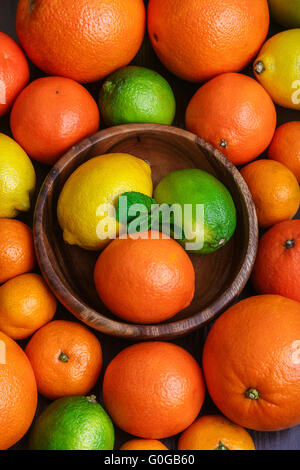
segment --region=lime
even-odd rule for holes
[[[113,450],[114,444],[114,430],[112,422],[108,415],[96,400],[94,396],[89,397],[79,396],[73,396],[59,399],[50,404],[41,414],[35,423],[30,437],[29,446],[31,450]]]
[[[34,192],[36,181],[36,177],[34,168],[29,158],[23,149],[12,139],[6,135],[0,133],[0,217],[12,218],[17,216],[19,212],[30,210],[30,199]]]
[[[77,245],[85,249],[94,250],[102,249],[114,238],[118,236],[119,225],[115,218],[116,214],[109,211],[109,205],[116,209],[119,196],[125,192],[135,191],[140,192],[148,196],[152,195],[151,167],[145,161],[129,154],[116,153],[99,156],[89,160],[76,169],[66,182],[59,197],[57,211],[59,223],[63,231],[64,240],[71,245]]]
[[[254,64],[254,70],[256,77],[270,95],[274,102],[281,106],[289,108],[300,109],[300,70],[299,66],[300,60],[300,29],[291,29],[277,34],[269,39],[263,46]]]
[[[171,124],[174,120],[176,104],[173,92],[167,81],[160,75],[156,72],[143,67],[133,66],[128,66],[118,70],[108,77],[102,87],[99,97],[99,104],[102,116],[107,126],[129,123],[150,123]]]
[[[199,169],[186,169],[173,172],[169,174],[160,181],[154,192],[154,197],[158,204],[179,205],[183,216],[181,226],[183,230],[183,234],[182,243],[187,247],[186,243],[195,242],[196,236],[187,234],[203,234],[202,239],[203,247],[198,249],[191,248],[187,250],[197,253],[210,253],[215,251],[225,245],[234,233],[236,226],[236,211],[234,203],[230,194],[226,187],[212,175]],[[202,217],[197,218],[197,207],[203,208]]]
[[[300,0],[268,0],[271,15],[275,21],[284,26],[288,28],[295,28],[300,27]]]

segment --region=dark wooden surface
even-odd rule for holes
[[[46,179],[37,201],[34,222],[34,236],[39,265],[45,278],[61,303],[80,320],[101,332],[124,338],[138,340],[175,338],[191,332],[207,324],[228,307],[242,291],[252,271],[257,250],[258,232],[256,212],[250,193],[239,171],[219,151],[197,136],[177,127],[165,126],[154,124],[130,124],[102,130],[73,147],[54,167]],[[154,325],[141,325],[127,324],[112,314],[100,300],[93,282],[93,271],[99,253],[89,251],[64,243],[57,219],[57,201],[65,182],[76,169],[89,158],[106,153],[121,152],[128,153],[145,160],[150,164],[154,188],[163,177],[173,171],[188,168],[199,168],[216,176],[230,191],[237,209],[237,225],[234,236],[222,249],[208,255],[188,253],[195,269],[195,294],[191,304],[168,321]]]
[[[174,125],[183,127],[185,110],[189,100],[200,85],[186,83],[174,77],[160,64],[151,47],[149,40],[146,37],[143,46],[133,63],[151,68],[162,74],[170,83],[175,93],[177,104],[177,111]],[[300,450],[300,426],[280,432],[265,433],[261,432],[251,432],[257,449],[264,450]],[[15,16],[17,0],[0,0],[0,29],[15,38]],[[193,354],[200,363],[204,339],[207,332],[207,327],[173,342],[185,348]],[[127,341],[96,333],[102,345],[104,358],[104,370],[109,362],[116,354],[130,343]],[[278,124],[293,120],[299,120],[299,111],[292,111],[277,107],[278,113]],[[38,178],[37,193],[50,167],[39,164],[35,166]],[[216,413],[216,408],[207,395],[201,414]],[[71,320],[75,318],[60,305],[55,318]],[[116,449],[130,437],[123,432],[116,429]],[[8,117],[0,118],[0,132],[10,134]],[[242,293],[241,298],[256,294],[249,283]],[[88,85],[89,90],[96,98],[99,90],[100,83]],[[176,449],[177,437],[163,441],[171,449]],[[103,376],[102,372],[99,382],[94,391],[101,402],[101,387]],[[27,436],[18,443],[13,449],[27,449]],[[32,225],[33,210],[20,218],[25,222]],[[37,414],[50,402],[40,396]],[[44,75],[31,64],[31,79]],[[272,24],[270,34],[274,34],[281,29]],[[244,72],[251,74],[250,67]]]

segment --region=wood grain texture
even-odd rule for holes
[[[142,48],[133,63],[139,65],[147,66],[161,73],[170,83],[175,93],[177,105],[177,111],[174,125],[184,128],[184,115],[187,104],[199,85],[187,83],[171,75],[159,62],[153,51],[147,36]],[[300,450],[300,426],[283,431],[270,433],[264,432],[251,432],[257,449],[264,450]],[[15,26],[15,16],[17,0],[0,0],[0,30],[6,32],[16,39]],[[202,348],[209,325],[189,335],[173,341],[188,350],[201,363]],[[96,333],[103,347],[104,359],[103,371],[115,355],[130,343],[114,337]],[[299,111],[277,107],[278,115],[278,124],[293,120],[299,120]],[[36,197],[44,179],[49,171],[49,167],[39,164],[35,164],[38,180]],[[201,415],[218,412],[208,395],[201,411]],[[72,320],[72,315],[60,304],[55,318],[59,319]],[[116,436],[116,449],[131,437],[117,429]],[[4,116],[0,121],[0,131],[10,135],[9,118]],[[238,299],[244,298],[256,294],[249,282]],[[38,406],[37,415],[50,403],[47,399],[40,397]],[[44,75],[36,67],[30,64],[32,80]],[[96,99],[101,84],[97,83],[87,87]],[[163,440],[170,449],[176,449],[177,437]],[[102,373],[98,384],[93,391],[101,402],[101,385],[103,377]],[[29,213],[22,215],[21,220],[32,225],[33,210]],[[13,449],[27,449],[27,439],[25,436]],[[281,30],[279,27],[273,24],[270,31],[270,36]],[[244,73],[251,75],[251,66]],[[24,347],[26,342],[21,343]]]
[[[213,320],[232,303],[242,291],[251,273],[256,255],[258,236],[257,219],[253,202],[248,189],[238,170],[217,150],[193,134],[178,128],[152,124],[133,124],[115,127],[101,131],[73,147],[51,170],[42,187],[36,206],[34,221],[34,238],[40,268],[51,289],[66,308],[82,321],[101,332],[121,337],[140,340],[147,339],[163,339],[172,338],[189,333]],[[164,176],[173,171],[188,168],[199,168],[209,172],[218,178],[229,190],[234,200],[237,211],[237,226],[234,236],[226,246],[212,254],[204,255],[191,254],[196,276],[195,296],[190,306],[167,322],[155,325],[140,325],[128,324],[113,316],[98,297],[93,280],[93,271],[99,253],[87,251],[64,243],[57,219],[57,203],[58,197],[67,179],[82,163],[95,156],[115,152],[129,153],[150,163],[154,187]]]

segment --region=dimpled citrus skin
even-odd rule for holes
[[[270,160],[257,160],[242,168],[241,173],[249,188],[253,198],[256,209],[259,225],[262,227],[268,227],[277,223],[294,217],[298,210],[300,202],[300,192],[298,183],[296,177],[287,167],[276,161]]]
[[[65,396],[72,395],[85,395],[93,388],[97,381],[102,367],[102,353],[101,346],[95,335],[85,327],[78,323],[66,321],[53,321],[38,330],[30,340],[26,347],[25,351],[31,363],[35,373],[39,393],[47,397],[52,400]]]
[[[135,436],[148,439],[160,439],[175,435],[189,426],[196,418],[202,406],[204,400],[205,390],[201,369],[193,357],[181,347],[167,342],[150,342],[137,344],[128,347],[119,353],[111,362],[106,370],[103,383],[103,395],[105,406],[113,420],[121,429]]]
[[[5,450],[12,446],[22,438],[29,428],[34,417],[37,405],[37,390],[36,383],[33,371],[29,361],[22,349],[10,338],[0,331],[0,348],[1,352],[0,377],[0,450]],[[5,349],[5,361],[2,353]]]
[[[254,73],[257,79],[267,91],[275,103],[281,106],[294,109],[300,109],[300,92],[299,88],[300,72],[299,67],[300,45],[300,28],[281,32],[270,38],[265,42],[254,63]]]
[[[178,446],[178,450],[256,450],[252,439],[249,433],[241,427],[231,422],[222,416],[214,415],[209,415],[207,416],[202,416],[191,425],[188,429],[184,431],[179,440]],[[217,448],[224,445],[227,449],[219,449]]]
[[[34,81],[24,89],[18,97],[13,106],[10,119],[12,133],[15,139],[30,156],[38,161],[49,164],[54,164],[62,154],[66,152],[69,148],[98,130],[100,117],[96,102],[85,88],[73,80],[62,77],[44,77]]]
[[[2,116],[8,112],[18,94],[26,85],[29,79],[29,67],[24,53],[14,40],[4,33],[0,31],[0,116]]]
[[[19,220],[0,218],[0,284],[18,275],[31,271],[34,267],[36,263],[32,232],[30,228]]]
[[[124,450],[128,451],[137,450],[168,450],[166,446],[164,444],[157,440],[135,439],[134,439],[125,443],[121,446],[119,450]]]
[[[269,25],[269,13],[267,0],[205,0],[150,0],[148,8],[148,31],[154,49],[160,60],[169,70],[183,79],[197,82],[207,80],[223,72],[230,72],[242,70],[256,54],[267,36]]]
[[[240,301],[228,310],[215,322],[208,335],[203,352],[203,370],[209,394],[221,412],[232,421],[246,428],[262,431],[273,431],[291,427],[300,424],[300,404],[299,400],[300,386],[300,303],[283,297],[275,295],[261,295]]]
[[[4,284],[0,286],[0,330],[4,332],[14,339],[21,339],[29,337],[38,329],[50,321],[51,321],[56,311],[57,303],[55,298],[40,275],[31,273],[26,273],[11,279]]]
[[[193,265],[185,250],[174,240],[153,231],[141,233],[137,239],[127,238],[114,240],[100,255],[95,266],[94,277],[97,291],[104,304],[116,315],[130,322],[144,324],[161,322],[173,316],[180,311],[189,306],[193,298],[195,289],[195,273]]]
[[[4,134],[0,133],[0,217],[15,218],[19,212],[30,210],[30,199],[34,192],[36,181],[36,177],[34,168],[29,158],[22,148],[11,138]]]
[[[258,252],[252,276],[252,281],[257,292],[263,294],[279,294],[300,302],[300,220],[291,220],[282,222],[274,226],[260,238]]]
[[[107,154],[90,159],[75,170],[67,180],[59,197],[57,211],[59,223],[63,231],[64,240],[71,245],[78,245],[83,248],[93,250],[103,249],[111,240],[108,236],[101,240],[96,231],[107,213],[101,211],[101,205],[109,203],[116,204],[119,197],[125,192],[133,191],[142,193],[148,196],[152,196],[152,189],[151,168],[145,161],[129,154],[115,153]],[[112,215],[112,232],[116,228],[118,233],[118,224]],[[115,238],[115,233],[108,233]]]
[[[300,121],[291,121],[282,125],[277,128],[274,136],[270,146],[268,150],[268,157],[281,163],[288,167],[295,175],[300,184]]]
[[[218,76],[202,86],[191,99],[186,111],[186,128],[207,141],[222,152],[233,164],[240,165],[249,162],[261,154],[270,144],[276,128],[276,109],[269,95],[257,81],[245,75],[234,73],[227,73]]]
[[[134,57],[138,51],[143,39],[145,27],[145,9],[143,0],[65,0],[58,5],[57,0],[20,0],[18,4],[16,27],[18,38],[30,59],[45,72],[52,75],[59,75],[71,78],[80,82],[93,82],[103,78],[115,70],[128,64]]]

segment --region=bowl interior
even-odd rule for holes
[[[237,228],[235,234],[228,244],[215,253],[207,255],[190,254],[196,274],[196,287],[194,299],[189,307],[165,323],[172,323],[182,319],[190,318],[207,308],[228,290],[242,268],[249,246],[249,214],[239,179],[238,173],[229,162],[210,146],[191,134],[178,130],[173,131],[166,127],[162,132],[152,129],[142,129],[137,126],[128,132],[103,131],[81,143],[64,156],[52,170],[41,192],[40,198],[47,198],[40,219],[44,234],[43,239],[52,268],[68,290],[85,304],[106,317],[122,322],[111,313],[100,300],[95,289],[93,279],[93,269],[100,252],[92,252],[68,245],[63,241],[62,232],[57,221],[56,210],[58,197],[65,182],[72,172],[87,159],[106,153],[115,152],[129,153],[149,162],[151,166],[154,188],[162,177],[175,170],[187,168],[200,168],[216,176],[230,191],[237,209]],[[209,310],[203,312],[202,324],[210,319]],[[36,212],[39,212],[40,200]],[[44,271],[43,260],[40,260]],[[50,285],[54,285],[50,278]]]

